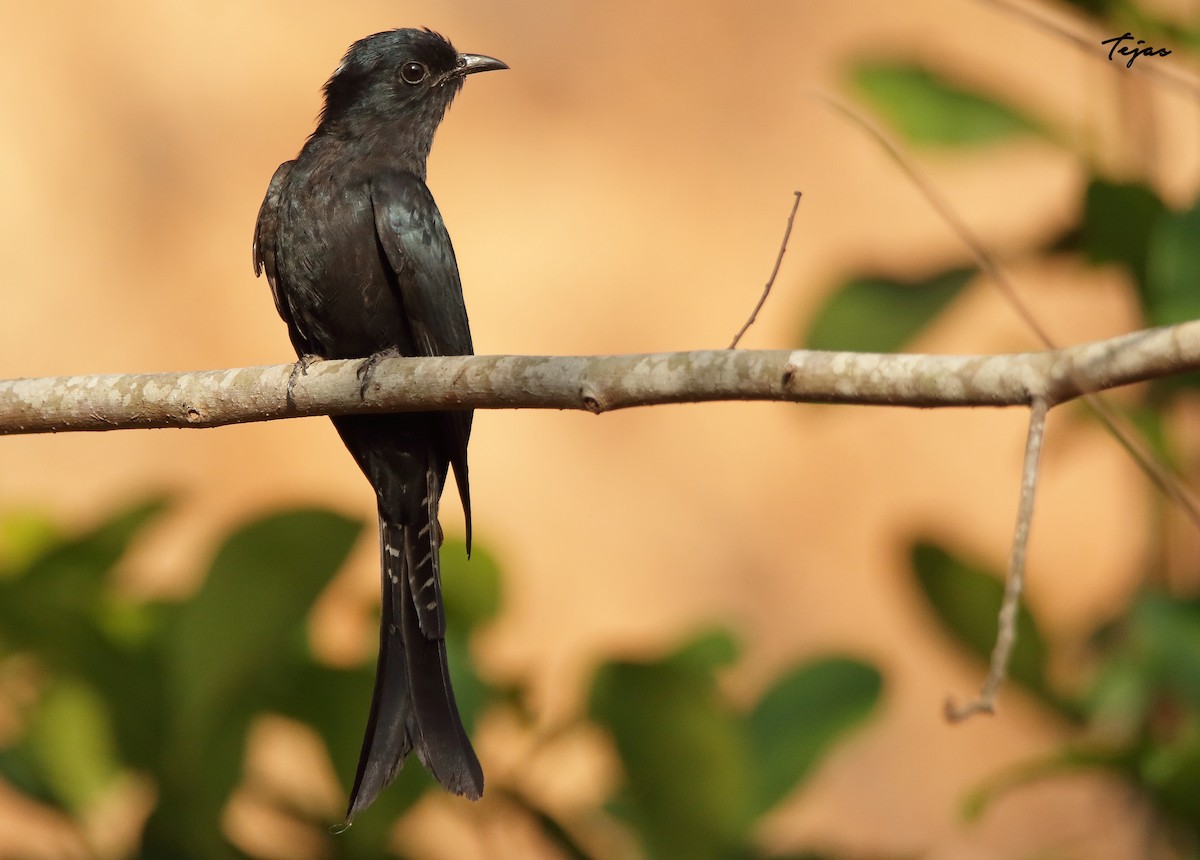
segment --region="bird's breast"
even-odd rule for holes
[[[342,171],[326,170],[319,165],[292,175],[281,203],[277,244],[278,266],[284,295],[291,306],[293,335],[297,348],[329,358],[361,358],[386,349],[396,349],[402,354],[413,354],[413,340],[390,266],[381,250],[376,231],[368,177]]]

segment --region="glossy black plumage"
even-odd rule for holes
[[[376,34],[353,44],[325,88],[325,104],[318,126],[295,160],[283,163],[272,178],[257,220],[254,242],[255,271],[265,274],[298,356],[330,358],[365,358],[388,350],[409,356],[472,354],[473,349],[454,251],[437,207],[424,182],[426,162],[436,127],[468,73],[507,67],[493,58],[457,53],[447,40],[431,32],[405,29]],[[441,537],[437,516],[440,496],[451,466],[464,507],[469,550],[471,521],[467,463],[470,411],[334,417],[334,426],[376,492],[380,524],[382,615],[375,688],[347,819],[368,806],[393,779],[411,750],[447,790],[475,799],[483,792],[483,774],[458,714],[447,669],[438,553]]]

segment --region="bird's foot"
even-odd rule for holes
[[[286,391],[286,401],[288,408],[294,410],[295,406],[294,387],[300,376],[307,375],[308,368],[314,363],[323,359],[319,356],[314,354],[307,354],[300,357],[298,361],[294,364],[289,375]]]
[[[373,379],[375,373],[380,362],[386,359],[400,356],[399,350],[392,348],[388,348],[375,353],[363,361],[356,372],[361,381],[360,390],[360,398],[365,399],[367,391]]]

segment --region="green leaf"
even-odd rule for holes
[[[1156,591],[1138,593],[1119,619],[1103,627],[1093,636],[1093,645],[1103,658],[1086,701],[1091,735],[1103,739],[1112,760],[1098,765],[1122,773],[1129,782],[1144,791],[1157,815],[1200,837],[1200,819],[1196,815],[1200,786],[1200,599],[1182,599]]]
[[[1189,210],[1181,213],[1165,212],[1158,218],[1148,240],[1144,302],[1148,322],[1154,325],[1164,325],[1200,319],[1200,201]]]
[[[266,710],[280,698],[279,686],[288,682],[296,653],[306,651],[306,617],[317,596],[341,565],[361,530],[361,523],[321,510],[302,510],[271,515],[240,528],[220,547],[198,594],[175,610],[163,645],[167,676],[167,730],[164,754],[156,764],[160,800],[146,826],[142,848],[151,855],[214,858],[241,856],[223,837],[218,823],[225,804],[240,776],[246,733],[254,716]]]
[[[66,810],[66,801],[58,796],[46,771],[43,763],[34,751],[26,738],[16,745],[0,748],[0,774],[9,789],[14,789],[30,799],[54,808]]]
[[[1163,742],[1153,742],[1140,762],[1139,776],[1150,789],[1155,801],[1153,806],[1156,811],[1170,815],[1178,826],[1189,828],[1194,837],[1200,837],[1200,816],[1196,815],[1200,807],[1200,717],[1194,709],[1187,715],[1186,720],[1173,737]]]
[[[255,686],[269,682],[272,669],[287,661],[287,652],[303,647],[306,618],[314,600],[341,566],[362,529],[362,523],[322,510],[304,510],[272,515],[239,529],[219,550],[198,594],[180,607],[172,627],[169,654],[176,737],[194,748],[194,738],[208,736],[232,707],[242,711],[260,695]]]
[[[888,352],[897,350],[914,337],[956,297],[975,275],[975,269],[957,269],[946,271],[919,281],[907,282],[881,277],[863,277],[850,280],[837,289],[816,314],[803,344],[807,349]]]
[[[859,724],[874,708],[882,689],[882,678],[878,670],[868,664],[845,658],[826,658],[796,668],[772,685],[747,718],[746,725],[760,785],[754,808],[756,817],[770,810],[807,777],[839,738]]]
[[[91,582],[95,571],[108,572],[126,552],[129,546],[144,528],[165,512],[169,504],[169,498],[164,495],[157,495],[132,504],[91,529],[77,536],[69,538],[34,560],[27,570],[26,575],[70,575],[77,566],[87,573],[86,582]]]
[[[934,544],[917,542],[911,550],[911,561],[922,593],[947,633],[973,654],[986,662],[989,658],[997,636],[999,610],[1002,600],[1004,588],[999,575],[954,556]],[[1045,674],[1047,647],[1031,614],[1023,604],[1018,610],[1017,637],[1010,663],[1009,677],[1037,694],[1046,702],[1058,707],[1063,706],[1046,687]]]
[[[1142,185],[1113,183],[1095,179],[1090,184],[1085,194],[1082,243],[1085,252],[1094,265],[1115,262],[1125,265],[1143,291],[1146,283],[1150,241],[1158,220],[1166,210],[1163,204],[1152,191]]]
[[[61,676],[85,681],[101,698],[109,712],[122,760],[131,767],[146,768],[157,748],[161,718],[161,677],[155,656],[147,653],[140,643],[119,638],[118,602],[113,599],[109,573],[138,534],[166,508],[165,499],[158,497],[130,506],[85,533],[61,539],[33,558],[15,577],[0,581],[0,639],[36,655],[38,661]]]
[[[1115,622],[1102,628],[1092,640],[1104,659],[1086,702],[1093,736],[1104,738],[1113,753],[1110,769],[1120,772],[1149,796],[1156,814],[1200,838],[1200,819],[1196,816],[1200,785],[1200,598],[1181,599],[1156,590],[1135,595],[1130,607]]]
[[[915,64],[900,62],[862,61],[851,72],[853,86],[896,129],[916,144],[936,146],[973,146],[1003,139],[1019,134],[1042,131],[1039,124],[984,96],[952,84],[944,78]]]
[[[1093,743],[1073,744],[1068,742],[1044,755],[1016,762],[988,775],[983,782],[972,789],[962,798],[960,807],[964,821],[977,822],[1000,800],[1037,782],[1057,777],[1078,775],[1082,771],[1091,770],[1110,775],[1114,771],[1127,770],[1124,753]]]
[[[613,809],[637,828],[650,856],[701,858],[731,857],[746,841],[750,821],[750,775],[748,771],[746,741],[737,715],[718,693],[714,672],[697,659],[697,652],[713,657],[708,645],[698,649],[686,647],[678,654],[656,662],[612,662],[600,668],[593,682],[590,711],[593,720],[608,728],[619,751],[626,778],[623,794]]]
[[[496,695],[495,691],[477,675],[471,657],[469,643],[469,632],[461,627],[446,630],[447,660],[457,704],[463,724],[468,733],[472,733],[477,719]]]
[[[37,557],[47,552],[55,545],[64,541],[56,522],[38,511],[7,511],[0,520],[0,579],[12,576],[30,564]]]
[[[105,702],[87,684],[69,679],[60,679],[54,683],[39,701],[37,714],[30,724],[29,747],[40,762],[47,781],[62,804],[77,815],[86,811],[91,803],[110,785],[120,771],[109,713]]]
[[[1141,597],[1133,606],[1129,616],[1131,645],[1137,653],[1143,678],[1185,701],[1192,709],[1200,708],[1200,600],[1184,600],[1157,593],[1149,593]]]
[[[699,634],[679,648],[669,659],[670,664],[695,672],[699,676],[707,676],[736,662],[739,652],[737,642],[726,629],[713,629]]]
[[[169,778],[162,807],[189,803],[197,820],[216,815],[238,777],[245,733],[254,714],[266,709],[294,651],[303,649],[307,615],[318,594],[341,566],[360,530],[362,524],[322,510],[304,510],[270,516],[237,530],[218,551],[202,587],[192,599],[178,607],[165,644],[168,673],[169,732],[164,775]],[[159,807],[162,818],[170,822],[175,810]]]
[[[1157,386],[1147,397],[1145,403],[1133,402],[1119,406],[1119,413],[1135,431],[1139,440],[1161,464],[1167,470],[1181,476],[1185,469],[1181,461],[1182,454],[1179,443],[1172,431],[1172,424],[1168,416],[1168,408],[1176,393],[1184,389],[1178,386]],[[1088,411],[1085,416],[1094,423],[1099,417]]]
[[[1081,704],[1090,726],[1111,743],[1133,744],[1142,730],[1153,695],[1153,683],[1145,676],[1139,659],[1129,649],[1121,649],[1110,654],[1098,667]]]
[[[477,543],[470,558],[466,557],[465,544],[459,539],[447,539],[440,549],[440,560],[443,594],[448,624],[469,630],[495,617],[500,608],[501,585],[499,567],[491,554]]]
[[[0,581],[0,624],[6,635],[14,637],[18,645],[49,654],[69,665],[79,656],[72,649],[58,647],[62,635],[73,619],[94,619],[108,587],[108,575],[142,529],[166,509],[166,498],[158,497],[132,505],[86,532],[50,543],[11,578]]]
[[[501,599],[501,585],[499,568],[493,556],[477,543],[470,559],[466,559],[465,546],[460,540],[446,540],[441,549],[441,568],[443,592],[447,621],[447,657],[457,704],[466,729],[471,732],[477,717],[497,694],[494,690],[480,679],[470,658],[469,642],[472,631],[495,616],[499,611]]]

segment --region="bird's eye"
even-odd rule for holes
[[[404,62],[400,69],[400,77],[406,84],[413,85],[421,83],[428,76],[428,71],[425,65],[415,61]]]

